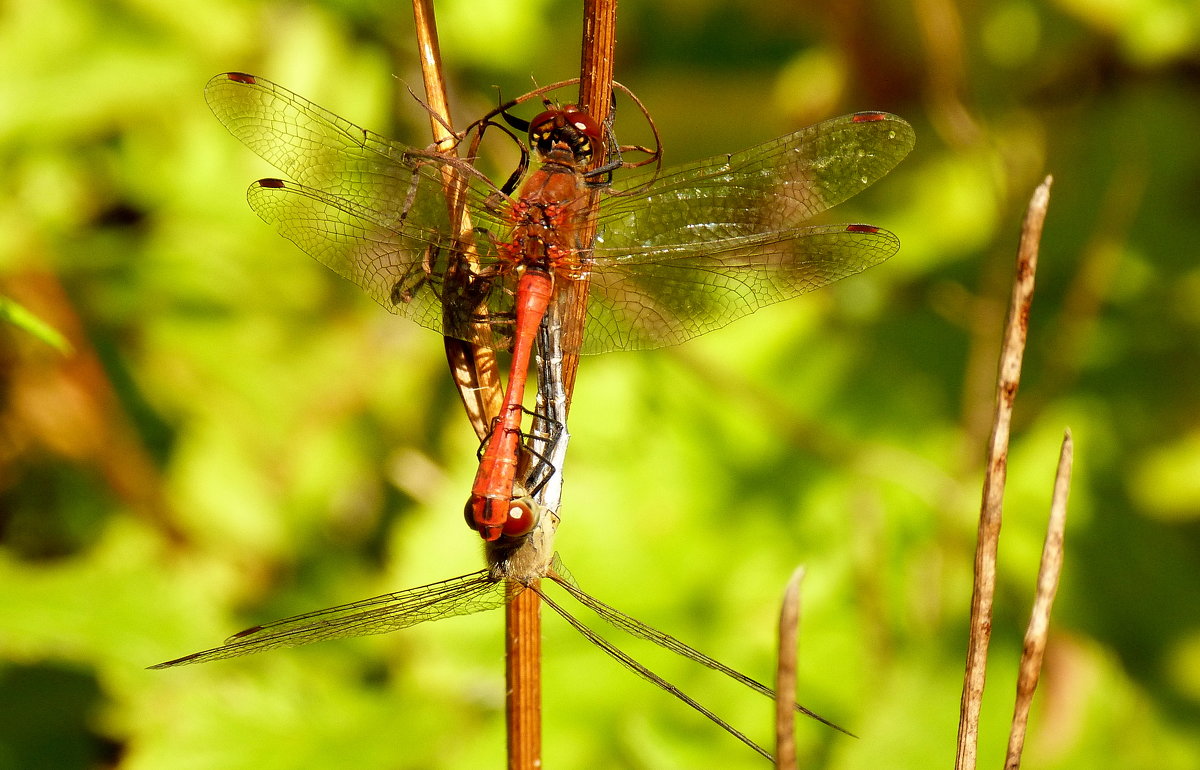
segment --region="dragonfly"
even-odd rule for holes
[[[528,142],[541,162],[513,195],[477,170],[472,160],[405,145],[360,127],[263,78],[241,73],[226,73],[212,78],[204,91],[211,110],[236,138],[291,178],[264,178],[251,185],[246,197],[256,213],[304,251],[358,285],[385,309],[449,336],[512,354],[503,407],[484,449],[467,506],[469,522],[485,540],[521,535],[536,516],[512,516],[525,383],[533,337],[549,301],[572,286],[582,287],[584,328],[570,354],[647,349],[680,343],[774,303],[793,298],[879,264],[899,251],[899,239],[887,230],[867,224],[808,224],[814,217],[865,189],[893,169],[915,146],[914,131],[904,119],[881,111],[861,112],[829,120],[747,149],[669,168],[635,171],[611,180],[586,171],[593,159],[608,157],[610,147],[600,122],[575,106],[547,110],[529,122]],[[582,243],[583,222],[595,222],[594,242]],[[461,179],[461,191],[447,195],[447,174]]]
[[[597,633],[538,585],[544,577],[612,626],[721,673],[767,697],[776,698],[773,689],[665,633],[622,612],[582,590],[552,548],[553,535],[558,523],[557,513],[541,512],[536,516],[537,526],[528,535],[487,544],[490,567],[451,579],[257,625],[232,635],[220,646],[154,665],[150,669],[163,669],[230,658],[321,641],[391,632],[425,622],[501,608],[515,591],[530,590],[587,639],[626,668],[681,700],[768,760],[774,760],[770,752],[696,700]],[[797,703],[796,711],[847,735],[854,735],[828,719]]]

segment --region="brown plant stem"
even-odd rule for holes
[[[505,648],[506,678],[507,767],[511,770],[530,770],[541,767],[541,698],[540,676],[541,650],[540,617],[540,599],[535,591],[521,590],[519,586],[510,582],[506,614]]]
[[[508,665],[509,770],[530,770],[540,766],[540,601],[536,591],[522,591],[507,604],[508,620],[506,642]],[[612,48],[615,43],[615,0],[587,0],[585,4],[579,105],[593,114],[607,115],[611,104]],[[561,329],[560,344],[572,352],[558,356],[548,365],[561,367],[555,378],[563,385],[568,410],[577,370],[578,355],[586,312],[587,280],[564,282],[556,292],[543,323],[549,328]],[[580,245],[590,245],[595,227],[588,221],[580,231]],[[598,196],[594,190],[591,202],[593,211]],[[600,112],[590,105],[600,105]]]
[[[509,770],[533,770],[541,767],[540,614],[540,599],[535,589],[517,593],[507,604],[506,660]],[[611,104],[612,50],[615,40],[615,0],[589,0],[585,3],[580,105],[593,114],[607,115]],[[560,330],[556,347],[575,351],[580,347],[586,310],[587,280],[565,282],[558,289],[543,321],[544,328]],[[565,423],[578,364],[578,353],[550,356],[546,365],[559,368],[549,378],[560,383],[565,397],[564,411],[556,418]],[[590,245],[595,228],[590,222],[585,224],[578,237],[581,245]],[[592,209],[597,197],[593,191]],[[599,111],[588,105],[600,105]]]
[[[1064,557],[1064,536],[1073,457],[1073,442],[1069,428],[1064,435],[1056,474],[1049,519],[1038,576],[1035,598],[1024,642],[1018,676],[1017,691],[1005,765],[1005,770],[1019,770],[1032,698],[1038,683],[1048,635],[1050,616],[1058,585]]]
[[[799,589],[805,573],[804,567],[798,567],[793,573],[787,585],[782,603],[779,622],[779,651],[776,681],[776,752],[775,765],[778,770],[791,770],[797,767],[797,758],[795,740],[795,708],[797,689],[798,655],[797,651],[800,610],[800,598]]]
[[[473,428],[481,441],[486,437],[494,418],[499,415],[503,395],[494,351],[451,337],[444,337],[444,346],[450,370]],[[455,146],[439,43],[432,0],[412,0],[418,51],[434,142],[436,147]],[[469,231],[470,224],[463,212],[453,210],[455,201],[461,199],[456,193],[458,181],[454,176],[452,167],[445,166],[447,198],[452,221],[459,222],[459,238]]]
[[[603,124],[612,112],[612,87],[615,52],[617,0],[584,0],[584,10],[579,101],[580,107]],[[563,361],[563,380],[566,389],[568,409],[573,391],[578,364],[578,350],[581,342],[586,312],[589,281],[585,278],[568,282],[557,293],[557,302],[552,304],[550,311],[560,315],[566,352]],[[596,224],[590,215],[581,225],[577,240],[583,249],[589,249],[594,238]],[[592,188],[589,211],[595,212],[600,193],[599,188]],[[593,166],[598,166],[606,160],[601,153],[593,161]]]
[[[968,649],[961,702],[957,741],[956,770],[972,770],[976,767],[980,710],[986,677],[986,664],[991,627],[996,577],[996,558],[1002,519],[1002,511],[1012,413],[1019,382],[1035,279],[1039,244],[1048,206],[1051,177],[1047,177],[1033,194],[1024,219],[999,366],[998,383],[986,466],[975,558],[975,576],[971,607]]]

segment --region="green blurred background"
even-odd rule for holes
[[[805,563],[800,700],[861,735],[853,741],[812,723],[799,726],[806,768],[949,767],[953,760],[980,484],[1000,327],[1023,206],[1045,173],[1055,176],[1012,445],[990,674],[980,743],[984,766],[1000,766],[1059,442],[1068,425],[1077,441],[1066,563],[1025,757],[1030,768],[1192,768],[1200,766],[1200,137],[1200,7],[1183,0],[986,0],[959,8],[944,0],[797,3],[623,0],[618,27],[618,78],[639,92],[663,131],[668,164],[735,150],[846,111],[884,108],[917,127],[917,150],[893,175],[834,212],[834,221],[868,221],[898,232],[905,245],[893,261],[820,293],[775,307],[677,349],[584,359],[577,386],[559,552],[590,592],[759,678],[771,677],[777,602],[792,566]],[[482,566],[479,542],[461,523],[476,448],[434,334],[392,316],[276,235],[245,206],[245,185],[275,172],[228,135],[207,110],[200,91],[211,74],[235,69],[266,76],[362,125],[423,146],[429,123],[404,86],[420,87],[409,5],[356,0],[321,3],[51,0],[0,6],[0,291],[68,338],[70,354],[8,323],[0,331],[0,768],[499,768],[504,748],[501,613],[453,619],[401,632],[162,672],[144,666],[210,646],[249,624],[470,572]],[[746,748],[600,654],[555,617],[545,616],[545,758],[549,768],[762,766]],[[455,0],[437,6],[456,122],[468,121],[505,96],[578,73],[580,12],[574,3]],[[771,737],[769,703],[703,670],[631,642],[625,647],[762,742]]]

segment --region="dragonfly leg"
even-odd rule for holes
[[[535,450],[532,446],[536,443],[545,446],[552,445],[561,435],[564,426],[561,422],[546,415],[527,408],[522,405],[517,405],[524,414],[533,418],[533,427],[528,431],[517,429],[508,429],[520,436],[521,441],[527,442],[523,449],[541,461],[545,459],[542,450]],[[498,416],[492,419],[489,429],[481,441],[477,451],[477,457],[481,459],[494,432],[502,422],[502,418]]]

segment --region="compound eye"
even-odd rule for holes
[[[530,121],[529,138],[531,145],[537,146],[548,142],[554,133],[560,129],[563,123],[563,110],[548,110],[539,114]]]
[[[566,105],[562,111],[565,121],[579,132],[585,135],[599,146],[603,141],[603,132],[596,120],[588,113],[582,110],[576,105]]]
[[[509,537],[521,537],[530,533],[536,526],[540,518],[540,512],[537,506],[527,498],[518,498],[511,501],[508,513],[508,517],[502,526],[502,534]]]

